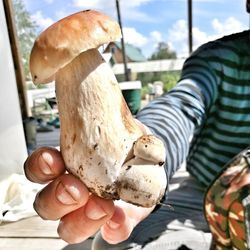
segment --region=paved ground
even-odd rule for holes
[[[56,128],[53,131],[49,132],[38,132],[37,135],[37,147],[46,146],[51,146],[56,147],[54,146],[59,146],[60,129]]]

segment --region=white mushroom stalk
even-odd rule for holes
[[[31,55],[31,71],[34,83],[46,81],[52,77],[55,78],[57,99],[61,126],[60,147],[64,161],[68,171],[81,179],[90,191],[101,197],[111,199],[120,199],[141,206],[150,207],[158,203],[162,196],[167,185],[167,180],[163,165],[165,158],[165,151],[163,143],[157,138],[151,135],[146,137],[135,121],[124,100],[118,83],[109,65],[104,61],[97,48],[105,42],[114,40],[120,33],[118,24],[99,12],[93,11],[88,11],[75,14],[60,21],[39,36],[33,48]],[[57,43],[51,42],[50,36],[54,33],[59,37],[64,35],[68,30],[69,34],[66,41],[57,37]],[[79,30],[83,33],[77,34],[78,44],[73,49],[71,43],[77,38],[70,36]],[[52,63],[47,59],[52,57]]]

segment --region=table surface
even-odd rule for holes
[[[50,221],[42,220],[39,216],[34,216],[19,221],[10,223],[0,224],[0,249],[7,250],[91,250],[91,246],[92,238],[89,239],[79,244],[69,245],[58,237],[57,232],[58,221]],[[177,175],[174,176],[172,184],[170,186],[170,190],[174,189],[178,187],[181,179],[186,177],[186,171],[178,171]],[[176,180],[176,182],[173,181]]]
[[[58,221],[46,221],[37,216],[33,216],[16,222],[1,224],[0,227],[0,249],[7,250],[90,250],[92,238],[89,239],[83,243],[79,244],[69,245],[58,237],[57,233],[57,229]]]

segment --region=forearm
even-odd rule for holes
[[[200,126],[204,118],[205,112],[203,97],[199,88],[195,83],[189,80],[182,80],[173,90],[161,97],[153,101],[138,113],[137,119],[150,128],[152,132],[164,141],[166,148],[166,162],[165,167],[169,178],[173,175],[178,168],[185,159],[188,153],[189,149],[190,140],[196,128]]]

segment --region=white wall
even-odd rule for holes
[[[3,5],[3,1],[0,1],[0,71],[0,180],[4,176],[8,175],[12,173],[23,173],[23,162],[27,156],[27,152],[23,128],[20,108],[16,83],[15,75],[11,53],[8,34],[7,27]]]

